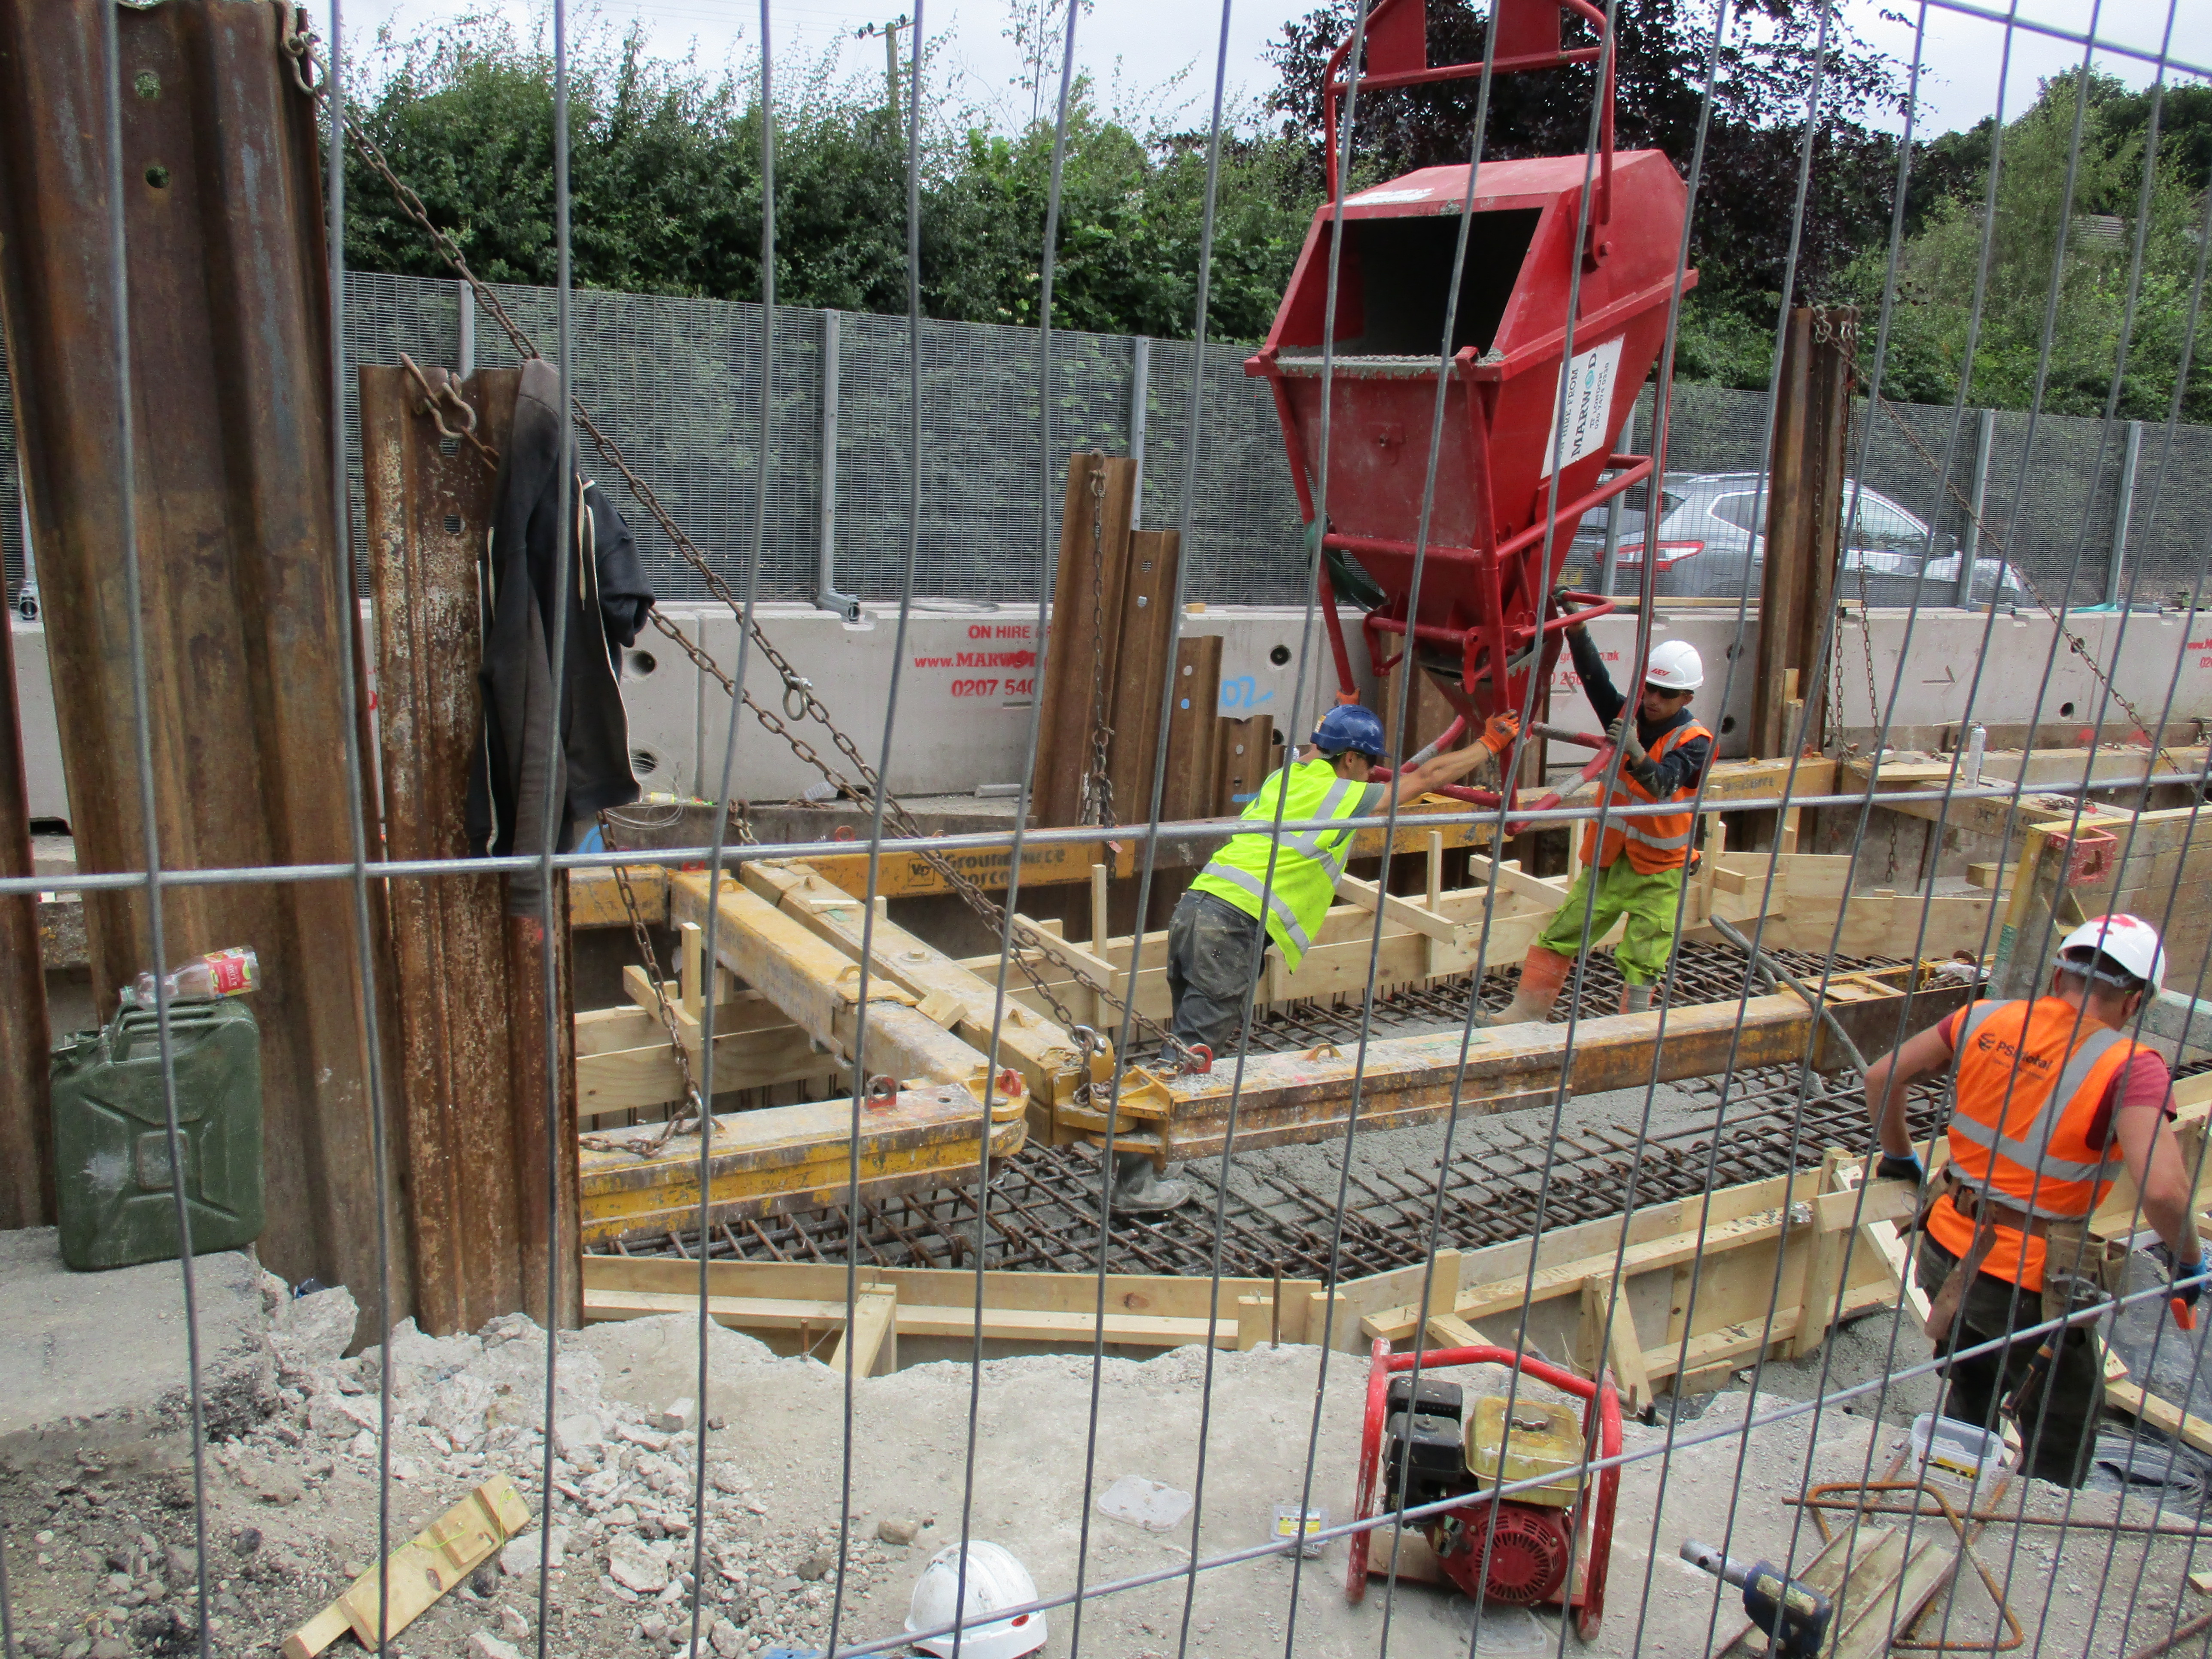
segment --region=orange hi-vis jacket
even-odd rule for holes
[[[1584,865],[1609,869],[1626,848],[1632,870],[1646,876],[1686,865],[1695,826],[1695,814],[1688,811],[1607,819],[1601,848],[1598,845],[1596,820],[1586,823],[1580,857]],[[1680,744],[1701,737],[1711,741],[1712,734],[1692,719],[1664,732],[1646,754],[1655,763]],[[1612,805],[1656,804],[1659,798],[1648,792],[1623,769],[1618,772],[1607,799]],[[1686,802],[1694,799],[1697,781],[1693,778],[1668,799]]]
[[[2104,1094],[2140,1046],[2057,996],[2047,996],[2030,1001],[1981,1002],[1968,1008],[1960,1026],[1954,1108],[1948,1131],[1949,1164],[1967,1186],[1990,1194],[1996,1202],[2042,1218],[2080,1221],[2106,1196],[2120,1162],[2116,1141],[2101,1150],[2090,1146],[2086,1136]],[[2037,1292],[2042,1289],[2046,1241],[1999,1225],[1981,1271]],[[1974,1221],[1949,1200],[1935,1203],[1926,1222],[1930,1238],[1955,1257],[1966,1258],[1974,1239]]]

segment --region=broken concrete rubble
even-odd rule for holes
[[[500,1659],[500,1646],[532,1651],[540,1549],[550,1546],[545,1638],[551,1659],[642,1654],[645,1659],[747,1659],[778,1645],[821,1649],[840,1594],[842,1641],[894,1638],[921,1566],[961,1526],[970,1386],[979,1386],[972,1529],[1014,1548],[1048,1595],[1074,1583],[1081,1515],[1123,1474],[1193,1486],[1204,1353],[1180,1349],[1145,1363],[1109,1359],[1099,1376],[1097,1461],[1084,1486],[1092,1368],[1084,1355],[923,1365],[855,1382],[849,1487],[845,1461],[845,1384],[830,1369],[714,1329],[705,1395],[699,1395],[696,1321],[680,1314],[559,1336],[551,1513],[541,1495],[546,1336],[527,1320],[502,1320],[471,1336],[433,1339],[404,1323],[382,1346],[345,1357],[343,1291],[270,1307],[291,1341],[271,1417],[210,1446],[210,1590],[219,1651],[263,1651],[324,1606],[375,1555],[382,1366],[391,1365],[390,1488],[393,1533],[402,1539],[492,1473],[509,1474],[529,1496],[534,1524],[410,1628],[405,1654]],[[100,1642],[146,1651],[196,1591],[187,1482],[181,1508],[52,1492],[0,1486],[10,1535],[40,1540],[16,1584],[30,1659],[89,1659]],[[1201,1549],[1212,1555],[1256,1541],[1275,1504],[1296,1498],[1318,1356],[1310,1347],[1216,1354]],[[1800,1423],[1759,1431],[1753,1473],[1740,1478],[1736,1439],[1679,1449],[1662,1530],[1679,1530],[1743,1485],[1742,1539],[1757,1548],[1787,1549],[1788,1498],[1803,1480],[1856,1474],[1869,1455],[1869,1421],[1826,1413],[1816,1449]],[[1273,1650],[1291,1593],[1290,1565],[1279,1556],[1200,1576],[1191,1659]],[[1372,1653],[1379,1614],[1344,1607],[1339,1553],[1307,1568],[1297,1592],[1302,1655]],[[1173,1651],[1184,1589],[1180,1581],[1093,1603],[1084,1618],[1104,1652]],[[1628,1480],[1613,1577],[1632,1613],[1608,1624],[1596,1651],[1626,1652],[1650,1545],[1656,1464],[1638,1464]],[[1468,1604],[1423,1587],[1399,1589],[1390,1645],[1415,1658],[1468,1651]],[[1187,1558],[1189,1527],[1164,1534],[1093,1524],[1085,1571],[1094,1585]],[[1348,1505],[1358,1382],[1338,1354],[1322,1424],[1315,1501]],[[1658,1561],[1645,1626],[1672,1650],[1705,1628],[1711,1583],[1685,1589]],[[704,1514],[695,1507],[701,1432],[655,1427],[651,1419],[685,1398],[738,1426],[706,1434]],[[1685,1431],[1741,1420],[1741,1396],[1721,1396]],[[1632,1425],[1632,1449],[1651,1448],[1665,1432]],[[2076,1613],[2070,1603],[2045,1613],[2051,1632]],[[1893,1417],[1875,1451],[1902,1434]]]

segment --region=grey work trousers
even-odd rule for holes
[[[1241,1035],[1245,1007],[1255,988],[1263,958],[1260,921],[1215,895],[1194,891],[1184,893],[1170,919],[1167,978],[1172,1004],[1171,1030],[1185,1043],[1205,1043],[1217,1057],[1231,1053]]]
[[[2025,1473],[2060,1486],[2079,1487],[2091,1469],[2103,1393],[2102,1366],[2087,1330],[2069,1329],[2041,1383],[2024,1401],[2018,1427],[2029,1452]],[[2000,1402],[2023,1378],[2043,1338],[2040,1334],[1985,1353],[1954,1361],[1948,1368],[1948,1389],[1941,1409],[1943,1415],[1994,1432],[2002,1431]],[[1962,1297],[1958,1347],[1972,1347],[2044,1322],[2041,1291],[2025,1291],[1989,1273],[1979,1273]],[[1932,1301],[1960,1261],[1923,1233],[1915,1261],[1920,1284]],[[1951,1352],[1951,1343],[1939,1339],[1936,1350],[1939,1358]]]

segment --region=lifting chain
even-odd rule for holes
[[[581,1145],[598,1150],[621,1151],[645,1157],[655,1155],[693,1120],[712,1133],[689,1055],[666,994],[661,969],[626,867],[617,864],[611,867],[659,1017],[683,1079],[684,1100],[682,1109],[672,1114],[657,1132],[650,1137],[627,1139],[598,1135],[581,1136]],[[599,817],[603,836],[611,826],[611,814],[603,811]]]
[[[1993,582],[1992,603],[2002,586],[2002,572],[2007,559],[2003,543],[1992,532],[1968,496],[1947,473],[1893,403],[1880,398],[1879,402],[1915,453],[1942,479],[1948,492],[1976,529],[1978,542],[1986,542],[1994,550],[2001,571]],[[2039,606],[2057,626],[2069,647],[2110,697],[2128,714],[2136,730],[2148,737],[2152,730],[2139,710],[2118,688],[2102,669],[2086,641],[2066,624],[2064,617],[2047,600],[2025,568],[2016,573]],[[1970,597],[1972,573],[1967,567],[1967,551],[1963,542],[1958,554]],[[2160,741],[2155,753],[2179,774],[2184,769]]]
[[[710,565],[702,549],[684,532],[573,393],[569,398],[576,422],[709,592],[728,608],[781,677],[791,719],[810,718],[820,724],[864,788],[839,775],[812,748],[745,691],[741,701],[766,730],[783,739],[800,760],[819,770],[830,784],[858,799],[870,799],[881,781],[852,739],[837,727],[811,685],[748,614],[744,605]],[[525,359],[542,356],[535,344],[467,263],[458,244],[434,223],[418,194],[402,180],[362,125],[347,129],[356,151],[389,187],[403,213],[418,227]],[[1063,1026],[1074,1024],[1073,1013],[1050,991],[1026,952],[1039,953],[1080,981],[1075,963],[1054,949],[1048,936],[1016,919],[1012,932],[1025,949],[1014,957],[1036,993]],[[978,916],[994,926],[1004,923],[1004,908],[944,856],[922,850],[921,855]],[[319,102],[327,103],[325,76],[304,77],[299,65],[316,70],[312,36],[301,28],[295,47],[289,36],[283,49],[294,60],[295,81]],[[656,627],[734,697],[738,695],[732,681],[656,609],[652,618]],[[924,840],[927,832],[895,797],[886,797],[885,808],[904,837]],[[1140,1012],[1129,1010],[1137,1028],[1154,1036],[1165,1036],[1165,1029]],[[1126,1006],[1110,990],[1098,993],[1116,1007]],[[296,14],[276,0],[290,27]],[[1103,492],[1103,476],[1093,487]]]
[[[324,90],[312,52],[312,36],[307,26],[307,15],[304,8],[297,8],[288,0],[274,0],[280,19],[280,46],[295,86],[308,96],[320,98]]]
[[[1110,828],[1116,822],[1108,760],[1110,740],[1103,657],[1104,641],[1103,570],[1104,462],[1103,455],[1094,453],[1090,469],[1090,483],[1092,555],[1091,608],[1093,684],[1090,738],[1085,768],[1080,820]]]

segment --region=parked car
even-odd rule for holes
[[[1659,598],[1735,598],[1759,592],[1763,574],[1765,498],[1760,474],[1668,473],[1661,483],[1655,593]],[[1847,537],[1837,597],[1846,602],[1857,599],[1863,576],[1865,601],[1875,605],[1956,605],[1960,555],[1954,537],[1936,535],[1917,517],[1879,491],[1851,486],[1844,507]],[[1632,596],[1640,592],[1650,489],[1648,480],[1624,492],[1613,592]],[[1594,589],[1601,568],[1609,509],[1601,507],[1584,515],[1577,530],[1567,567],[1568,585]],[[1986,605],[1996,586],[2000,604],[2029,604],[2033,599],[2015,568],[1993,558],[1976,558],[1970,605]]]

